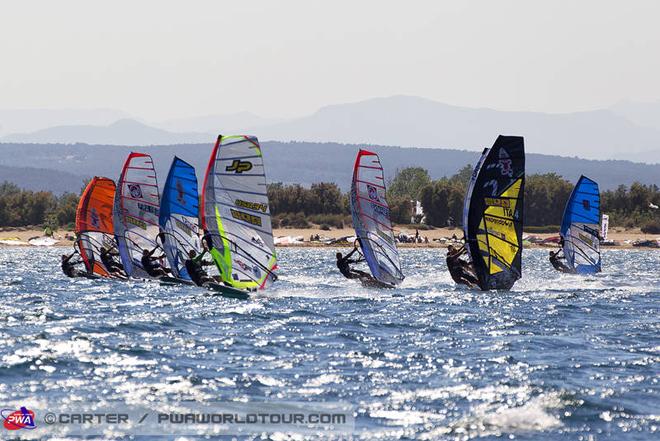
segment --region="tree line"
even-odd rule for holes
[[[388,184],[388,200],[392,222],[399,224],[410,224],[412,210],[411,201],[417,200],[421,202],[427,225],[439,227],[461,224],[465,193],[472,173],[472,165],[467,165],[452,176],[432,180],[425,168],[413,167],[397,170],[395,176]],[[272,183],[268,185],[268,194],[274,227],[308,227],[312,222],[327,228],[351,226],[349,192],[344,192],[334,183],[317,183],[307,187],[297,184]],[[6,182],[0,185],[0,226],[11,227],[34,225],[47,225],[53,227],[72,227],[75,220],[75,214],[79,196],[71,193],[56,197],[52,192],[23,190],[13,184]],[[657,185],[646,185],[635,183],[629,187],[622,185],[616,189],[601,192],[602,212],[609,214],[611,226],[643,227],[650,232],[660,232],[660,209],[652,209],[654,205],[660,204],[660,190]],[[563,211],[574,184],[554,173],[527,175],[525,185],[524,224],[531,227],[560,226]]]
[[[53,227],[73,227],[79,196],[72,193],[67,193],[58,197],[51,192],[45,191],[36,191],[24,190],[9,182],[0,183],[0,227],[18,227],[32,225],[44,225]]]
[[[409,224],[412,213],[411,201],[420,201],[425,215],[425,220],[428,225],[439,227],[450,226],[461,226],[464,200],[473,169],[469,163],[452,176],[432,181],[426,169],[419,167],[410,167],[398,170],[388,186],[388,202],[390,206],[392,222],[399,224]],[[268,191],[272,212],[276,220],[283,220],[285,226],[308,221],[321,224],[324,219],[333,226],[341,227],[335,219],[342,219],[345,226],[350,225],[349,193],[341,193],[340,187],[333,183],[313,184],[309,189],[296,184],[286,185],[279,183],[269,185]],[[660,209],[651,208],[660,204],[660,190],[657,185],[634,183],[629,187],[622,185],[615,190],[601,191],[601,212],[609,214],[611,226],[641,227],[650,233],[660,233]],[[524,225],[532,227],[553,227],[555,232],[561,223],[564,209],[575,184],[554,173],[527,175],[525,180]]]
[[[342,192],[338,185],[334,183],[316,183],[307,188],[297,184],[289,184],[276,183],[268,185],[267,190],[274,227],[306,227],[311,223],[317,224],[323,227],[334,227],[338,228],[351,226],[350,194]],[[388,192],[388,202],[391,218],[394,223],[410,223],[411,203],[408,197]]]

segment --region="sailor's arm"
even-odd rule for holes
[[[203,265],[203,258],[206,253],[206,249],[204,249],[202,253],[199,254],[191,260],[196,264],[199,264],[201,261]]]
[[[76,251],[73,252],[66,258],[67,263],[70,259],[71,259],[77,254],[79,253]]]

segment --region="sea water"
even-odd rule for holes
[[[546,250],[524,250],[524,276],[510,292],[481,292],[455,286],[444,264],[444,249],[406,249],[401,251],[405,280],[400,288],[391,290],[368,289],[339,275],[334,262],[335,249],[278,249],[279,279],[272,289],[247,302],[210,296],[195,287],[166,287],[153,283],[68,279],[59,270],[59,250],[30,248],[0,249],[0,400],[29,401],[55,405],[62,402],[223,401],[344,402],[354,405],[354,439],[503,439],[597,440],[658,439],[660,420],[660,251],[607,250],[603,254],[603,273],[587,277],[557,274],[548,262]]]

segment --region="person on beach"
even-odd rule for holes
[[[478,279],[473,271],[471,263],[461,258],[462,255],[466,253],[466,249],[464,245],[457,249],[452,245],[448,245],[446,261],[448,269],[453,280],[458,284],[464,284],[471,288],[478,286]]]
[[[82,260],[72,261],[70,260],[78,253],[75,251],[69,255],[63,254],[61,257],[61,267],[64,274],[71,278],[76,277],[80,277],[85,275],[87,271],[83,271],[74,267],[84,262]]]

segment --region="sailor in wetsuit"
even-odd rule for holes
[[[575,272],[562,261],[566,259],[563,253],[564,242],[564,238],[560,236],[559,243],[559,250],[555,251],[556,252],[550,251],[549,254],[549,259],[551,263],[555,269],[561,272],[567,273],[571,273]]]
[[[458,284],[464,284],[472,288],[478,286],[478,279],[473,271],[471,263],[459,258],[467,251],[464,246],[457,249],[452,245],[448,246],[446,261],[448,269],[453,280]]]
[[[556,251],[549,251],[549,259],[551,263],[555,269],[561,272],[568,273],[573,273],[574,271],[561,260],[565,260],[565,255],[564,257],[563,252],[561,249]]]
[[[117,251],[113,251],[115,248],[107,249],[103,246],[99,250],[100,255],[100,259],[103,264],[109,273],[116,276],[123,277],[127,276],[124,270],[123,265],[114,259],[120,255]]]
[[[199,286],[203,286],[204,283],[212,282],[214,281],[202,267],[205,266],[213,265],[213,262],[204,261],[203,258],[207,250],[205,246],[204,251],[198,255],[195,250],[189,250],[188,257],[185,262],[185,267],[189,275],[194,283]]]
[[[71,259],[78,253],[75,251],[68,256],[63,254],[61,257],[61,266],[63,273],[69,277],[79,277],[84,276],[87,272],[75,268],[76,265],[83,263],[82,259],[77,261],[72,262]]]
[[[141,259],[141,264],[143,268],[149,276],[157,278],[164,276],[171,273],[171,269],[162,267],[159,262],[166,256],[164,254],[158,257],[154,257],[153,255],[159,247],[158,245],[150,251],[144,248]]]
[[[337,261],[337,266],[340,271],[342,275],[349,279],[353,279],[374,280],[371,276],[365,272],[358,270],[352,269],[349,265],[354,264],[364,261],[362,259],[354,260],[350,258],[354,253],[358,251],[357,244],[358,243],[354,244],[354,248],[348,255],[344,256],[339,251],[336,255]]]

